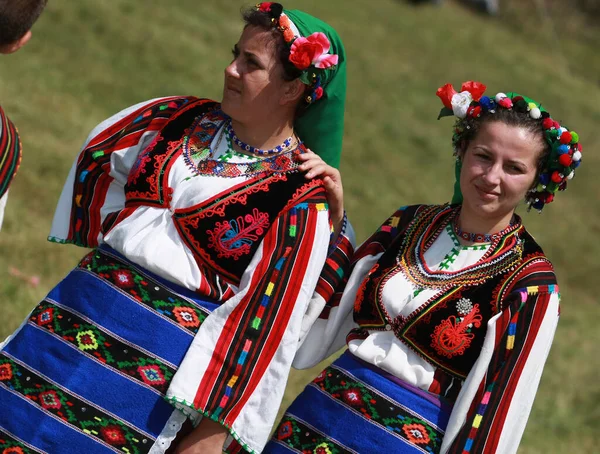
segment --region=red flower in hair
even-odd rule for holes
[[[325,34],[320,32],[316,32],[305,38],[301,36],[294,41],[290,50],[290,56],[289,60],[300,70],[304,70],[313,64],[316,68],[325,69],[338,64],[338,55],[328,54],[330,47],[329,41]]]
[[[273,2],[263,2],[258,5],[258,9],[263,12],[270,12],[271,10],[271,6]]]
[[[461,91],[467,91],[471,94],[474,101],[479,101],[485,91],[487,87],[483,84],[479,82],[471,81],[467,81],[462,84]]]
[[[441,100],[444,106],[449,109],[452,109],[451,101],[453,96],[457,93],[451,84],[448,83],[443,86],[437,89],[436,94]]]

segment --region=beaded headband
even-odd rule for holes
[[[446,84],[438,89],[436,93],[444,105],[438,117],[451,116],[457,117],[452,140],[456,154],[469,127],[466,123],[466,118],[479,118],[483,112],[493,114],[499,109],[513,110],[522,113],[527,113],[533,120],[539,120],[540,128],[547,142],[550,146],[550,152],[539,173],[538,184],[527,193],[525,200],[529,208],[533,208],[541,212],[545,204],[552,202],[557,191],[565,190],[567,186],[567,181],[573,178],[575,169],[580,165],[582,157],[582,149],[577,132],[569,130],[551,118],[549,113],[538,103],[530,99],[515,93],[499,93],[493,98],[483,96],[486,86],[478,82],[468,81],[462,84],[461,92],[457,93],[451,84]]]
[[[322,78],[319,73],[323,70],[332,69],[338,64],[338,55],[329,53],[331,45],[326,35],[321,32],[316,32],[307,37],[303,37],[296,26],[284,12],[281,4],[273,2],[263,2],[256,4],[256,10],[270,14],[272,25],[282,32],[284,40],[290,48],[289,61],[302,72],[300,80],[309,87],[309,93],[303,100],[308,104],[312,104],[323,96]]]

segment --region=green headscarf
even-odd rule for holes
[[[321,83],[324,91],[321,98],[309,106],[302,116],[295,123],[296,131],[307,147],[319,155],[325,162],[334,167],[339,167],[342,148],[342,142],[344,127],[344,119],[346,88],[346,56],[343,44],[337,32],[330,26],[324,22],[308,14],[298,10],[284,10],[284,12],[297,28],[303,37],[307,37],[313,33],[318,32],[325,33],[331,44],[330,54],[338,54],[338,64],[333,68],[329,69],[317,70],[322,79]],[[307,70],[313,71],[314,67]]]

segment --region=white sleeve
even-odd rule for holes
[[[121,139],[122,132],[133,125],[142,111],[175,99],[174,97],[154,99],[137,104],[123,110],[100,123],[89,134],[71,168],[59,199],[48,239],[53,242],[77,244],[83,246],[92,247],[102,242],[101,225],[107,214],[123,209],[125,202],[124,188],[129,172],[140,154],[157,134],[162,122],[149,122],[146,128],[139,130],[135,128]],[[77,211],[85,213],[79,216],[89,223],[87,238],[73,234],[74,217]],[[76,193],[75,187],[84,185],[84,194]],[[95,149],[106,143],[106,148],[100,152]],[[82,168],[82,162],[89,162],[88,168]],[[101,161],[105,156],[109,156],[109,162]]]

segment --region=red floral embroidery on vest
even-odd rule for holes
[[[261,238],[270,225],[268,213],[264,213],[255,208],[251,211],[253,212],[228,221],[220,222],[216,222],[216,227],[212,230],[207,231],[209,238],[208,245],[217,252],[219,258],[232,258],[236,260],[240,257],[249,253],[253,243]]]
[[[162,140],[162,137],[159,131],[152,141],[143,151],[138,157],[131,170],[128,175],[128,184],[137,184],[137,181],[140,176],[147,173],[146,165],[152,160],[151,154],[158,142]]]
[[[165,193],[166,200],[160,200],[161,203],[168,206],[172,195],[173,189],[167,186],[164,180],[166,176],[165,167],[172,158],[177,156],[181,144],[181,140],[175,141],[169,141],[165,152],[157,155],[151,155],[157,142],[163,140],[162,136],[158,134],[154,142],[143,152],[144,162],[139,164],[139,168],[135,177],[135,181],[131,175],[128,178],[128,184],[135,184],[140,173],[146,174],[148,169],[152,171],[145,179],[149,187],[150,191],[139,191],[131,190],[127,191],[126,196],[129,199],[147,199],[160,201],[159,186],[162,185]],[[152,169],[150,169],[148,163],[152,162]]]
[[[436,327],[431,335],[432,341],[431,345],[436,351],[440,355],[450,358],[459,355],[463,355],[465,351],[470,345],[474,335],[470,330],[474,327],[478,327],[481,325],[482,317],[479,313],[479,304],[472,305],[471,301],[465,298],[461,298],[457,303],[458,317],[453,315],[444,320]]]
[[[365,298],[365,294],[369,280],[370,276],[378,270],[379,265],[377,262],[367,275],[367,277],[360,286],[358,290],[354,305],[354,311],[358,312],[360,311]]]

